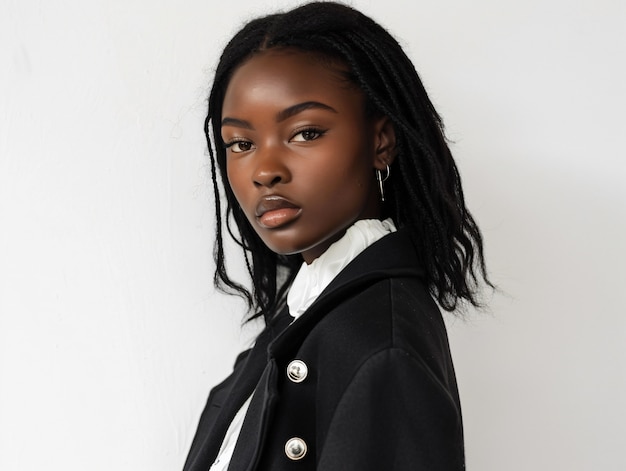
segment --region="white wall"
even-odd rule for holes
[[[212,206],[202,127],[204,102],[213,68],[222,45],[245,18],[294,2],[240,1],[212,7],[209,1],[80,0],[2,0],[0,20],[0,357],[0,470],[168,470],[181,468],[208,389],[226,374],[236,353],[253,331],[240,332],[241,304],[212,290]],[[353,3],[390,28],[406,47],[446,121],[464,179],[468,202],[484,231],[492,276],[506,294],[494,296],[490,313],[449,322],[464,409],[469,470],[626,469],[623,447],[626,434],[626,318],[622,300],[626,279],[626,158],[623,144],[626,102],[626,11],[622,0],[538,1],[455,0],[427,2],[361,0]]]

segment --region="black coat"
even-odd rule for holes
[[[184,471],[207,471],[215,459],[230,422],[245,400],[254,394],[228,471],[253,470],[322,470],[326,471],[435,470],[464,470],[463,434],[459,398],[444,324],[440,312],[423,283],[423,273],[408,235],[400,230],[383,238],[365,250],[338,275],[308,310],[292,326],[286,310],[260,334],[254,347],[238,357],[233,374],[212,390],[198,427]]]

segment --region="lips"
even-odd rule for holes
[[[255,214],[260,225],[266,228],[276,228],[287,224],[297,218],[301,212],[301,208],[283,197],[276,195],[270,195],[262,198],[257,205],[255,210]]]

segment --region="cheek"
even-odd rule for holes
[[[345,152],[337,155],[333,162],[329,162],[326,171],[326,177],[331,188],[337,197],[344,197],[352,200],[362,198],[364,193],[368,191],[370,186],[370,181],[374,175],[374,170],[367,153],[363,147],[359,147],[347,148]]]
[[[303,176],[298,180],[299,194],[309,202],[308,207],[309,211],[314,211],[315,218],[328,218],[330,214],[342,215],[352,217],[360,212],[368,199],[371,188],[369,168],[362,164],[354,164],[354,162],[344,162],[340,164],[336,161],[328,161],[323,165],[302,168],[299,173]]]

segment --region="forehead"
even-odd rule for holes
[[[346,66],[339,61],[292,49],[271,49],[254,55],[239,66],[234,72],[228,84],[223,104],[223,113],[249,106],[251,102],[269,102],[279,106],[290,106],[295,101],[315,100],[323,102],[332,101],[338,106],[357,106],[363,108],[363,93],[348,79]]]

